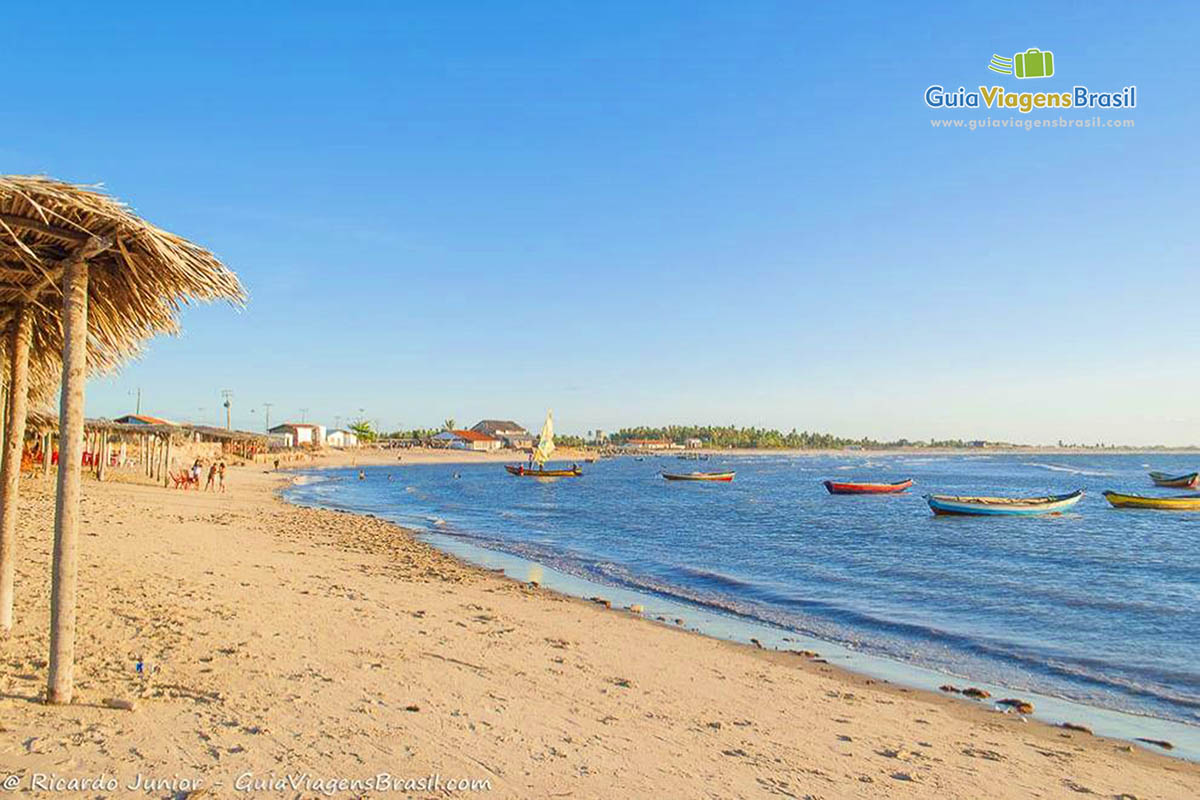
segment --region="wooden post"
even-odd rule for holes
[[[73,676],[78,557],[77,549],[81,490],[81,450],[83,443],[85,384],[87,375],[88,266],[86,250],[66,262],[62,279],[64,347],[59,419],[60,456],[58,473],[52,572],[48,702],[54,704],[70,703],[73,692]]]
[[[170,464],[172,444],[171,435],[167,435],[164,459],[165,466],[163,483],[164,487],[168,487],[170,480],[171,464]]]
[[[0,631],[10,631],[13,623],[13,612],[17,514],[19,497],[19,486],[27,411],[29,353],[32,335],[32,316],[28,305],[22,304],[18,310],[9,337],[11,410],[7,418],[3,454],[3,463],[0,469]]]
[[[10,383],[6,374],[2,392],[2,402],[0,402],[0,449],[2,449],[6,441],[7,422],[9,417],[9,407]]]
[[[48,478],[52,464],[52,440],[50,432],[46,432],[42,436],[43,462],[42,472],[43,478]]]
[[[98,455],[98,464],[96,472],[97,480],[103,482],[107,478],[108,452],[109,445],[107,432],[97,433],[98,443],[97,447]]]

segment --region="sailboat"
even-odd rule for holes
[[[523,465],[506,465],[505,469],[512,475],[524,477],[545,477],[549,478],[566,477],[579,477],[583,472],[577,465],[573,465],[568,469],[546,469],[545,465],[554,451],[552,412],[548,410],[545,422],[542,429],[537,446],[534,450],[531,460],[537,468]]]

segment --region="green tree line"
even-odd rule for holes
[[[815,432],[793,430],[785,432],[770,428],[697,425],[670,425],[663,427],[640,426],[622,429],[607,436],[607,444],[623,445],[634,439],[664,439],[676,444],[682,444],[689,439],[699,439],[705,447],[723,448],[784,449],[840,449],[857,446],[866,449],[888,449],[913,446],[950,447],[968,447],[973,443],[962,440],[925,441],[911,441],[907,439],[880,441],[865,437],[856,439]]]

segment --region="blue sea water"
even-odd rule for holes
[[[375,514],[402,524],[538,562],[591,581],[646,592],[758,621],[920,667],[1105,708],[1200,725],[1200,513],[1112,510],[1099,493],[1105,488],[1150,494],[1171,494],[1151,487],[1147,469],[1178,473],[1200,468],[1200,457],[1173,455],[1076,455],[860,456],[719,456],[698,464],[670,456],[606,460],[586,465],[583,478],[550,481],[510,477],[497,463],[369,467],[362,482],[355,470],[318,470],[287,492],[294,502]],[[1039,495],[1080,489],[1088,494],[1071,514],[1041,518],[933,517],[922,493]],[[892,481],[909,477],[918,482],[907,494],[890,496],[829,496],[820,482],[826,478]],[[731,484],[667,483],[659,471],[737,469]]]

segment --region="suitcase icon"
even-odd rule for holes
[[[1049,51],[1042,51],[1037,48],[1031,48],[1023,53],[1014,54],[1014,73],[1016,77],[1022,79],[1051,77],[1054,73],[1054,66],[1053,53]]]

